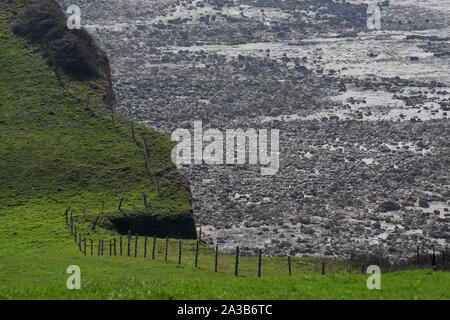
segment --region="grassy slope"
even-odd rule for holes
[[[157,192],[154,177],[150,178],[145,169],[143,151],[131,140],[130,121],[116,114],[116,127],[113,126],[109,109],[102,101],[102,95],[107,91],[100,87],[101,82],[71,82],[68,91],[61,86],[42,58],[20,40],[12,35],[6,20],[8,5],[2,3],[3,18],[0,36],[2,40],[0,63],[1,70],[0,79],[0,134],[1,140],[0,161],[1,205],[10,207],[23,205],[31,200],[52,203],[60,202],[79,210],[74,204],[88,208],[99,204],[102,199],[116,207],[121,196],[126,196],[124,208],[139,210],[143,209],[142,192],[146,193],[155,212],[162,213],[180,212],[190,210],[188,184],[186,179],[177,173],[170,159],[170,152],[173,144],[167,136],[136,125],[136,136],[139,140],[144,133],[150,147],[152,173],[164,172],[160,180],[161,193]],[[92,116],[85,108],[88,95],[91,96],[89,106],[96,116]]]
[[[69,93],[60,85],[42,58],[23,42],[12,35],[8,22],[10,8],[2,1],[0,8],[0,179],[0,299],[30,298],[35,299],[103,299],[120,298],[205,299],[236,298],[249,299],[356,298],[379,299],[450,298],[450,274],[441,272],[413,271],[389,274],[382,276],[382,291],[369,291],[365,286],[367,276],[354,274],[312,275],[306,270],[291,277],[284,275],[279,259],[263,259],[263,279],[254,278],[256,259],[241,259],[241,277],[233,277],[233,258],[222,254],[218,275],[213,272],[213,254],[205,247],[199,261],[200,268],[193,268],[193,241],[184,241],[182,245],[191,249],[183,254],[183,265],[177,266],[175,239],[171,243],[168,263],[163,261],[163,240],[158,241],[157,260],[122,257],[85,257],[77,250],[61,215],[71,205],[74,216],[81,216],[84,208],[88,214],[98,213],[101,200],[105,200],[105,211],[114,211],[120,198],[125,197],[124,207],[128,209],[142,209],[142,192],[147,192],[154,208],[161,212],[190,210],[187,191],[177,186],[184,183],[182,178],[173,173],[162,179],[164,197],[157,194],[154,182],[145,174],[142,151],[130,141],[128,123],[125,119],[120,119],[117,133],[113,128],[94,83],[71,83]],[[146,130],[153,156],[152,168],[158,170],[171,167],[167,158],[172,144],[162,135]],[[66,289],[66,268],[73,264],[80,266],[82,275],[82,290],[72,291]],[[109,239],[117,235],[101,228],[93,233],[88,231],[88,226],[81,224],[81,231],[91,239]],[[91,102],[103,116],[95,119],[84,110],[84,101],[88,93],[93,94]],[[142,243],[138,254],[142,257]]]

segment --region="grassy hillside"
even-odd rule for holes
[[[37,201],[49,204],[60,203],[66,207],[71,207],[74,214],[86,212],[87,217],[98,214],[101,202],[105,201],[105,212],[116,212],[119,202],[123,196],[123,210],[127,212],[126,216],[139,215],[151,220],[149,216],[167,217],[175,219],[181,217],[186,227],[186,235],[193,233],[193,224],[186,223],[185,217],[192,219],[188,181],[178,173],[170,158],[170,153],[173,145],[169,137],[135,124],[135,142],[132,137],[130,121],[113,112],[112,106],[105,103],[111,84],[104,78],[81,82],[55,75],[35,46],[29,45],[11,34],[11,24],[16,16],[13,12],[21,11],[21,6],[2,3],[2,22],[0,32],[2,43],[0,55],[0,147],[0,205],[5,208],[13,208],[17,206],[27,206]],[[148,170],[146,169],[144,139],[149,149]],[[150,209],[144,208],[143,193],[147,196]],[[106,214],[102,222],[107,220],[110,215]]]
[[[198,268],[194,268],[193,240],[183,240],[183,264],[177,265],[177,241],[171,238],[168,262],[164,261],[164,239],[158,239],[155,260],[142,257],[142,238],[140,238],[138,258],[122,256],[108,257],[107,248],[104,256],[84,256],[77,248],[62,215],[69,206],[81,233],[96,244],[99,239],[109,240],[118,236],[113,223],[114,217],[146,217],[152,222],[182,221],[186,217],[191,218],[190,195],[187,182],[175,169],[170,160],[170,151],[173,145],[168,137],[135,124],[137,144],[131,137],[131,122],[116,114],[113,123],[111,110],[104,98],[108,93],[108,84],[101,80],[77,81],[58,77],[48,65],[37,46],[29,44],[12,33],[11,26],[22,9],[21,1],[1,1],[0,7],[0,152],[0,299],[217,299],[224,298],[293,299],[332,298],[399,299],[450,298],[450,273],[422,270],[382,275],[382,291],[371,291],[366,288],[367,275],[338,273],[321,276],[304,269],[289,277],[279,258],[263,258],[263,277],[259,280],[255,275],[257,261],[253,258],[242,258],[239,278],[233,275],[233,257],[220,255],[219,273],[214,273],[213,255],[211,249],[203,245]],[[66,285],[68,265],[79,265],[82,274],[81,290],[67,290]],[[142,133],[150,150],[149,173],[145,165]],[[101,211],[103,200],[104,206],[100,227],[92,231],[92,222]],[[150,209],[144,208],[143,192],[149,197]],[[124,198],[121,213],[117,210],[120,198]]]

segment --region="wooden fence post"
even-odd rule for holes
[[[153,240],[152,256],[152,259],[155,259],[155,255],[156,241],[156,235],[154,235]]]
[[[93,241],[94,240],[90,239],[91,254],[92,257],[93,255]]]
[[[86,237],[84,237],[84,256],[86,256]]]
[[[433,246],[432,262],[432,268],[433,270],[436,269],[436,259],[435,250]]]
[[[326,265],[325,262],[322,262],[322,275],[325,275],[325,269]]]
[[[101,240],[101,254],[103,257],[104,249],[104,240]]]
[[[237,246],[236,249],[235,267],[235,276],[238,276],[238,272],[239,258],[239,246]]]
[[[98,256],[100,256],[101,250],[101,240],[99,240],[98,247]]]
[[[199,241],[197,238],[196,244],[195,259],[195,267],[199,266],[198,265],[198,257],[199,245]]]
[[[165,248],[165,262],[167,262],[168,254],[168,239],[169,241],[168,237],[166,237]]]
[[[75,244],[77,241],[77,229],[75,225],[74,227],[74,238]]]
[[[69,225],[68,218],[68,212],[70,209],[70,207],[66,209],[65,214],[64,213],[66,225]]]
[[[261,277],[261,273],[262,257],[262,249],[259,249],[258,260],[258,277]]]
[[[118,209],[120,212],[121,208],[124,198],[122,197],[119,204]]]
[[[80,233],[79,235],[78,239],[79,237],[78,244],[79,250],[82,251],[81,245],[82,239],[81,240],[82,236]]]
[[[114,255],[115,257],[117,252],[116,249],[116,237],[114,237],[113,242]]]
[[[147,236],[145,236],[144,241],[144,258],[146,258],[147,252]]]
[[[130,248],[131,234],[131,230],[129,230],[128,233],[128,244],[127,255],[130,256]]]
[[[292,257],[288,256],[288,263],[289,275],[292,275],[291,262],[291,258]]]
[[[447,266],[448,262],[446,258],[445,252],[443,249],[441,253],[442,254],[443,270],[446,270],[447,268]]]
[[[179,253],[178,262],[179,266],[181,264],[182,252],[182,240],[179,240]]]
[[[218,245],[216,245],[215,250],[215,272],[218,272]]]
[[[446,263],[446,271],[448,268],[449,263],[448,258],[448,254],[445,252],[448,252],[444,250],[444,254]]]
[[[131,125],[131,132],[132,140],[136,143],[134,128],[134,123],[132,120]]]
[[[122,242],[123,244],[122,239],[122,235],[120,235],[120,253],[121,257],[123,253],[122,246],[123,248]]]
[[[109,256],[112,256],[112,241],[110,238],[109,243]]]
[[[93,224],[93,226],[91,230],[94,231],[97,224],[101,216],[99,214]]]
[[[135,237],[135,257],[137,257],[137,253],[138,241],[138,234],[136,234]]]
[[[420,257],[419,246],[417,246],[417,265],[420,265]]]
[[[148,208],[147,197],[145,193],[143,193],[144,205],[147,210]]]

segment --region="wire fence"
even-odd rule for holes
[[[203,270],[208,270],[220,273],[233,274],[237,276],[289,275],[332,274],[362,274],[367,272],[367,266],[376,265],[385,273],[406,270],[430,268],[434,270],[449,271],[448,258],[450,254],[449,249],[435,250],[431,253],[422,251],[419,247],[415,248],[415,254],[401,263],[392,264],[387,260],[376,256],[366,255],[355,256],[346,260],[338,260],[309,257],[286,256],[282,257],[264,257],[263,251],[259,250],[258,255],[254,257],[240,256],[239,247],[235,248],[234,254],[227,254],[220,251],[220,247],[211,247],[198,240],[187,240],[168,238],[160,238],[156,236],[140,236],[129,231],[127,235],[120,235],[107,239],[93,239],[87,238],[78,230],[71,217],[69,218],[66,211],[66,224],[70,227],[70,232],[80,252],[86,256],[98,256],[141,258],[162,262],[196,267]]]

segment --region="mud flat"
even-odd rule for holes
[[[450,245],[449,181],[450,163],[450,123],[448,119],[450,104],[450,78],[449,7],[442,1],[392,1],[382,6],[382,30],[368,31],[366,25],[367,1],[299,1],[292,5],[266,0],[264,7],[256,7],[253,1],[129,1],[127,6],[115,0],[107,2],[97,1],[77,1],[86,14],[84,22],[109,54],[112,64],[114,86],[119,100],[119,112],[169,134],[177,128],[191,128],[194,120],[202,120],[205,128],[275,128],[280,130],[280,170],[276,176],[263,177],[256,166],[194,166],[182,169],[190,179],[197,225],[202,227],[203,239],[210,243],[218,243],[223,251],[231,251],[239,243],[244,254],[253,255],[259,247],[267,254],[311,255],[343,258],[362,253],[376,254],[399,260],[413,255],[417,244],[427,250]]]

